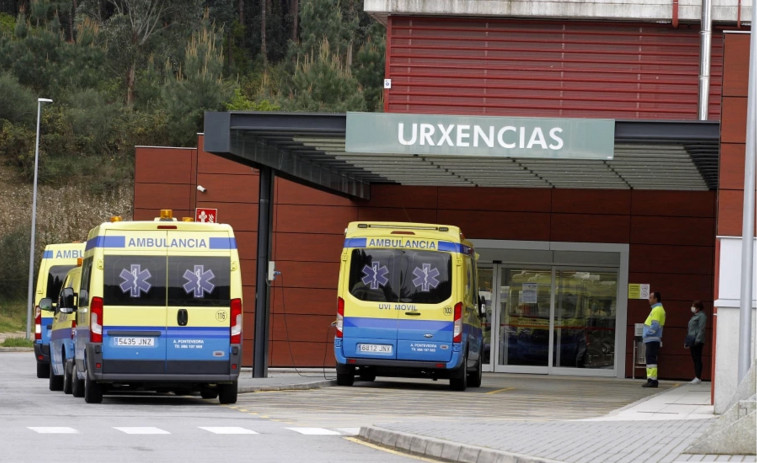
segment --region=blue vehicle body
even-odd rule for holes
[[[378,376],[420,377],[449,379],[452,390],[463,390],[469,385],[480,386],[483,356],[483,341],[475,255],[471,244],[464,239],[458,228],[454,226],[410,223],[368,222],[352,222],[347,228],[344,249],[342,253],[338,292],[337,334],[334,341],[334,351],[337,367],[337,382],[341,385],[351,385],[356,375],[363,380],[371,380]]]
[[[77,266],[77,262],[83,255],[85,243],[59,243],[46,246],[39,268],[34,299],[35,332],[34,353],[37,365],[37,378],[48,378],[50,369],[50,343],[54,312],[61,287],[68,271]],[[48,298],[54,302],[49,310],[41,310],[40,301],[44,298]]]

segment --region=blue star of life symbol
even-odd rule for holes
[[[389,272],[386,266],[381,266],[380,262],[377,261],[370,266],[365,265],[363,269],[363,275],[362,282],[374,290],[379,288],[379,286],[385,286],[388,282],[387,275]]]
[[[215,286],[211,281],[215,276],[212,270],[205,271],[203,265],[194,265],[194,272],[189,269],[185,270],[183,277],[188,281],[182,286],[187,293],[193,293],[193,297],[198,298],[203,297],[205,292],[210,293],[212,292]]]
[[[122,292],[127,293],[127,291],[132,298],[140,297],[142,292],[146,293],[151,289],[151,284],[147,281],[151,276],[150,270],[146,269],[142,270],[140,264],[132,264],[129,269],[123,268],[119,275],[123,280],[120,286]]]
[[[428,292],[432,288],[436,288],[440,282],[436,277],[438,277],[440,273],[437,268],[431,268],[431,264],[424,263],[421,268],[417,267],[413,270],[413,274],[416,278],[412,281],[415,287],[420,287],[422,292]]]

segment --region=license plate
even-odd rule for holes
[[[361,352],[383,353],[387,353],[392,354],[392,345],[367,344],[359,344],[357,349]]]
[[[155,344],[155,338],[151,337],[117,337],[114,338],[116,346],[131,347],[153,347]]]

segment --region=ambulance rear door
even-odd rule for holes
[[[220,228],[212,231],[196,231],[178,230],[168,234],[170,249],[167,259],[166,373],[171,374],[194,375],[211,375],[231,374],[230,367],[231,283],[231,264],[232,250],[236,249],[234,238],[227,229]]]
[[[452,353],[454,302],[451,298],[452,292],[452,257],[449,253],[426,250],[417,250],[410,249],[403,251],[398,261],[401,278],[399,302],[394,306],[398,317],[397,346],[397,359],[404,360],[431,361],[446,362],[450,360]]]
[[[397,359],[397,339],[398,321],[395,306],[399,299],[400,274],[395,265],[402,251],[393,249],[365,248],[365,238],[357,238],[350,241],[355,247],[345,249],[346,255],[344,265],[348,265],[346,288],[344,299],[344,311],[342,352],[345,357],[390,360]]]
[[[104,246],[103,267],[103,373],[131,376],[163,375],[166,370],[166,353],[169,342],[167,335],[167,312],[166,308],[167,292],[167,232],[162,230],[139,230],[107,229],[102,240]]]

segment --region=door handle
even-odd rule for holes
[[[177,315],[177,322],[179,326],[186,326],[188,322],[188,311],[185,309],[179,309]]]
[[[422,314],[419,312],[405,312],[406,315],[413,316],[419,316]]]

